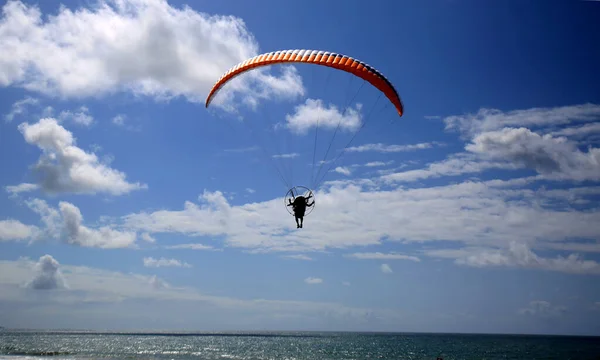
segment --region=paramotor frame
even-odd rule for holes
[[[312,195],[310,202],[315,202],[312,206],[306,208],[304,215],[305,217],[309,215],[314,209],[316,205],[315,197],[313,192],[308,188],[304,186],[295,186],[290,188],[286,194],[284,198],[284,204],[288,212],[292,215],[295,215],[289,204],[291,199],[292,204],[297,196],[304,196],[305,199]]]

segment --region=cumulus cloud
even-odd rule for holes
[[[321,278],[309,277],[305,279],[304,282],[310,285],[319,284],[323,283],[323,280]]]
[[[577,148],[576,144],[564,138],[556,138],[551,135],[540,135],[525,128],[505,128],[501,130],[486,132],[478,135],[474,138],[472,143],[466,146],[467,150],[493,160],[505,161],[536,170],[538,173],[552,177],[580,180],[600,180],[600,149],[590,147],[587,152],[583,152]]]
[[[600,263],[592,260],[586,260],[577,254],[571,254],[566,257],[560,256],[553,258],[545,258],[538,255],[531,250],[527,244],[511,241],[507,248],[498,248],[494,249],[477,247],[451,250],[443,249],[425,251],[429,256],[447,258],[456,258],[455,262],[460,265],[475,267],[512,267],[534,269],[553,271],[575,274],[600,274]]]
[[[392,269],[391,268],[388,264],[383,264],[380,266],[380,270],[384,273],[393,273]]]
[[[191,268],[192,266],[186,262],[182,262],[176,259],[169,259],[162,257],[160,259],[156,259],[152,257],[144,257],[143,262],[145,267],[182,267]]]
[[[351,175],[351,170],[347,167],[336,167],[333,171],[340,174],[348,176]]]
[[[185,202],[184,211],[173,211],[163,210],[150,213],[145,213],[131,214],[124,217],[127,226],[136,229],[144,229],[149,232],[181,232],[193,235],[219,235],[223,233],[228,222],[230,210],[230,207],[223,193],[219,191],[213,193],[205,191],[200,198],[204,203],[202,207],[190,201]]]
[[[397,188],[386,190],[378,190],[349,183],[336,185],[316,193],[318,215],[305,218],[305,227],[302,232],[295,231],[295,222],[281,216],[283,199],[279,198],[267,201],[231,206],[221,192],[204,192],[201,205],[188,201],[181,210],[166,210],[128,214],[123,219],[125,228],[152,233],[177,233],[193,236],[222,236],[225,246],[241,248],[256,252],[277,251],[295,253],[381,244],[384,240],[391,245],[400,242],[426,243],[432,241],[453,241],[461,244],[509,248],[509,239],[515,239],[539,248],[549,244],[564,244],[575,238],[584,239],[597,239],[600,234],[600,214],[597,210],[577,211],[572,205],[594,195],[596,187],[562,192],[514,188],[514,183],[495,180],[487,182],[470,182],[425,188]]]
[[[12,219],[6,220],[0,220],[0,241],[26,240],[32,237],[37,231],[37,227],[23,224],[19,221]]]
[[[573,121],[594,121],[600,119],[600,106],[588,104],[569,107],[521,110],[508,113],[504,113],[497,110],[481,109],[477,115],[452,116],[445,119],[448,129],[458,129],[470,142],[465,145],[466,152],[450,155],[447,159],[429,164],[426,168],[391,173],[381,176],[384,182],[407,182],[423,179],[483,172],[492,169],[513,170],[528,168],[543,176],[536,180],[546,179],[557,180],[598,181],[600,172],[600,149],[589,146],[586,152],[579,149],[580,144],[565,137],[556,137],[556,134],[574,134],[593,131],[596,124],[586,124],[580,127],[551,131],[546,127],[569,124]],[[522,125],[540,129],[541,135]],[[522,127],[510,127],[517,124]]]
[[[346,257],[349,257],[364,260],[370,260],[375,259],[382,260],[380,259],[393,260],[408,260],[416,262],[420,262],[421,261],[418,257],[414,256],[396,253],[390,253],[372,252],[370,253],[359,253],[347,254]]]
[[[536,108],[515,110],[506,112],[496,109],[481,108],[476,114],[455,115],[446,117],[443,120],[446,125],[446,129],[459,131],[466,136],[474,136],[483,132],[494,131],[507,127],[517,127],[538,128],[552,126],[571,124],[574,122],[590,122],[600,120],[600,105],[588,103],[584,104],[547,108]]]
[[[48,193],[62,193],[66,192],[79,193],[93,193],[102,192],[114,195],[121,195],[134,190],[145,189],[147,185],[139,183],[128,183],[125,174],[102,163],[94,153],[88,153],[75,145],[76,141],[71,132],[62,127],[54,118],[45,118],[34,124],[23,123],[19,125],[19,129],[28,143],[39,147],[44,152],[35,167],[36,174],[40,176],[40,187]],[[32,190],[33,187],[20,184],[20,191]]]
[[[61,264],[50,255],[45,255],[40,257],[34,268],[35,274],[33,279],[26,284],[27,287],[37,290],[50,290],[60,288],[67,288],[66,284],[62,274],[59,268]]]
[[[199,250],[217,250],[213,247],[208,245],[197,243],[188,243],[190,244],[185,244],[171,245],[164,247],[167,249],[180,249]]]
[[[34,198],[24,201],[25,205],[39,216],[43,226],[41,227],[26,225],[14,220],[0,220],[0,240],[18,240],[29,239],[33,241],[56,239],[72,245],[109,249],[133,247],[137,238],[136,232],[127,230],[117,230],[114,225],[107,225],[94,228],[87,227],[83,223],[83,217],[79,208],[71,203],[62,201],[58,203],[58,208],[51,207],[46,201]]]
[[[144,233],[139,237],[143,240],[150,243],[155,243],[156,241],[156,239],[149,234],[148,233]]]
[[[341,111],[334,105],[330,104],[329,106],[324,105],[323,101],[319,99],[306,99],[305,103],[296,106],[294,113],[286,115],[287,127],[293,132],[301,135],[305,134],[313,127],[317,126],[321,129],[333,129],[338,128],[342,130],[353,131],[357,130],[361,125],[361,116],[360,111],[362,107],[360,103],[353,108],[349,107]]]
[[[69,121],[82,126],[89,126],[93,124],[94,118],[89,114],[89,110],[86,106],[81,106],[78,110],[74,112],[70,110],[66,110],[61,112],[57,118],[61,121]]]
[[[28,183],[22,183],[18,185],[7,186],[5,187],[6,191],[13,195],[15,195],[24,192],[30,192],[35,190],[39,188],[40,187],[36,184]]]
[[[108,226],[103,226],[96,229],[89,228],[83,225],[83,217],[79,209],[73,204],[66,202],[60,202],[59,206],[62,218],[64,222],[64,230],[66,233],[66,240],[69,244],[87,247],[96,247],[108,249],[121,248],[132,246],[135,242],[137,237],[135,232],[127,231],[122,231],[116,230]]]
[[[163,100],[181,96],[195,102],[203,101],[214,82],[232,66],[258,53],[258,44],[241,19],[233,16],[211,15],[195,11],[189,7],[175,8],[165,0],[145,0],[115,1],[101,0],[94,7],[71,9],[61,6],[55,14],[42,14],[38,7],[18,1],[10,1],[5,4],[0,22],[0,41],[4,46],[0,62],[0,86],[18,86],[47,95],[68,98],[96,97],[121,91],[129,91],[136,95],[148,96]],[[294,68],[285,67],[280,77],[269,74],[267,69],[257,69],[232,81],[214,100],[214,105],[230,109],[236,96],[241,96],[241,103],[254,104],[262,98],[301,95],[304,91],[301,80]]]
[[[26,206],[39,215],[41,221],[44,225],[43,232],[44,235],[55,238],[59,238],[61,234],[62,228],[64,224],[63,220],[59,211],[56,209],[49,206],[47,202],[43,200],[34,198],[29,200],[25,201]]]
[[[38,99],[28,96],[23,99],[16,102],[12,105],[10,112],[5,115],[5,120],[10,123],[16,116],[23,115],[27,113],[27,107],[35,105],[39,103]]]
[[[571,134],[592,131],[596,124],[585,124],[580,127],[572,127],[573,122],[590,122],[600,120],[600,105],[584,104],[554,108],[537,108],[504,112],[494,109],[480,109],[477,114],[458,115],[446,117],[444,121],[448,130],[461,132],[462,138],[469,141],[465,147],[465,152],[448,155],[447,159],[428,164],[425,168],[383,174],[381,180],[387,183],[398,182],[410,182],[424,179],[480,173],[487,170],[516,170],[528,167],[543,176],[531,180],[535,181],[544,179],[559,180],[598,180],[598,149],[589,146],[586,153],[578,148],[579,144],[562,137],[556,137],[556,134]],[[556,130],[556,126],[570,125],[561,130]],[[539,134],[531,129],[538,129]]]
[[[348,147],[345,151],[352,152],[374,152],[389,153],[404,152],[427,149],[442,145],[441,143],[435,142],[426,142],[428,143],[423,143],[400,145],[388,145],[381,143],[375,143],[360,145],[361,146]]]
[[[536,249],[560,248],[581,252],[597,251],[593,244],[573,244],[572,239],[597,239],[600,234],[600,214],[595,207],[581,211],[580,206],[590,203],[598,193],[597,186],[580,187],[562,191],[557,190],[517,188],[531,183],[535,176],[508,180],[473,181],[427,188],[412,188],[394,187],[383,190],[377,186],[377,179],[364,179],[330,182],[316,194],[319,216],[307,218],[307,225],[303,232],[294,231],[295,223],[282,215],[281,198],[232,206],[221,192],[205,192],[200,198],[200,202],[187,201],[182,209],[133,213],[123,217],[123,228],[134,237],[136,231],[149,234],[160,233],[178,233],[191,236],[205,236],[222,237],[226,246],[248,249],[252,252],[281,251],[293,253],[373,245],[398,242],[454,241],[468,245],[478,244],[480,252],[460,255],[459,264],[474,266],[517,266],[574,273],[596,273],[596,263],[575,253],[554,259],[541,257],[532,251]],[[469,154],[460,154],[422,169],[393,174],[404,180],[478,172],[492,168],[519,169],[526,163],[507,162],[503,152],[508,148],[511,156],[521,157],[519,143],[535,144],[528,137],[556,140],[553,136],[538,135],[526,129],[519,134],[503,129],[476,134],[467,147]],[[544,142],[542,154],[559,164],[563,161],[574,169],[582,167],[582,163],[562,160],[566,155],[552,157]],[[529,247],[521,253],[512,248],[508,239],[515,239]],[[571,144],[566,140],[560,140],[557,145]]]

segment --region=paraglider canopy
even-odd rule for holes
[[[281,153],[269,155],[268,150],[261,147],[267,160],[276,170],[286,189],[289,189],[284,199],[284,205],[289,213],[293,215],[293,211],[288,204],[300,196],[307,198],[311,195],[314,202],[314,195],[311,189],[317,189],[324,180],[327,174],[333,173],[338,160],[342,157],[358,133],[362,130],[373,113],[379,99],[383,94],[389,101],[386,106],[392,105],[395,110],[393,115],[401,117],[404,113],[404,106],[398,93],[390,81],[378,70],[362,61],[349,56],[333,52],[318,50],[295,49],[270,52],[254,56],[232,67],[217,80],[211,89],[205,101],[205,107],[208,108],[217,94],[231,80],[252,70],[278,64],[310,64],[329,70],[328,68],[340,70],[350,77],[350,83],[354,79],[362,79],[363,83],[355,94],[340,112],[332,105],[328,108],[322,107],[325,101],[315,98],[306,100],[306,104],[298,106],[295,109],[312,107],[312,113],[318,119],[308,119],[305,112],[301,116],[305,131],[294,133],[298,138],[307,135],[308,128],[315,127],[313,147],[312,139],[302,138],[301,141],[283,140],[281,135],[273,135],[280,129],[288,130],[290,126],[277,127],[280,123],[270,124],[264,129],[256,131],[244,121],[253,136],[272,136],[271,145],[278,147],[310,146],[312,151],[312,170],[309,182],[302,181],[306,186],[294,186],[293,169],[297,164],[310,165],[308,161],[300,163],[299,151],[293,150],[285,155]],[[363,121],[362,114],[358,114],[362,107],[362,102],[357,102],[356,109],[348,106],[356,97],[366,82],[378,91],[378,97]],[[321,126],[322,131],[335,129],[331,138],[321,147],[325,153],[322,160],[316,162],[317,139],[321,140],[324,134],[318,134]],[[354,132],[341,145],[339,150],[332,146],[337,135],[344,132]],[[347,111],[354,117],[351,126],[341,126]],[[273,115],[274,109],[272,108],[256,121],[263,121]],[[309,206],[304,216],[308,215],[314,210],[314,206]],[[334,87],[332,97],[343,91]],[[279,167],[274,163],[278,161],[284,164]],[[331,159],[326,159],[330,153],[334,154]],[[331,74],[327,73],[326,77],[328,82]],[[285,120],[290,118],[289,112]],[[329,115],[335,112],[335,116]],[[350,84],[346,87],[350,89]]]
[[[330,67],[345,71],[357,76],[370,83],[385,94],[388,99],[394,104],[399,116],[403,116],[404,106],[396,90],[389,80],[377,70],[369,65],[361,61],[345,55],[325,51],[296,49],[271,52],[258,55],[238,64],[225,73],[214,85],[206,99],[205,106],[207,108],[214,97],[224,84],[239,75],[249,70],[264,66],[281,63],[307,63]]]

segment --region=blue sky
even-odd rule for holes
[[[457,1],[380,1],[365,7],[363,2],[259,2],[167,2],[156,0],[101,2],[6,2],[0,21],[0,40],[5,50],[0,56],[0,180],[5,195],[0,196],[0,326],[50,328],[204,330],[346,330],[600,334],[600,206],[600,94],[598,1],[499,2]],[[372,85],[341,71],[311,65],[273,66],[249,72],[227,84],[207,110],[203,103],[212,85],[232,66],[260,53],[288,49],[317,49],[345,54],[370,64],[392,81],[406,105],[402,118]],[[282,203],[289,185],[315,186],[316,207],[299,230]],[[323,161],[323,182],[314,181],[313,159]],[[333,162],[358,130],[357,135],[337,162]],[[332,142],[333,127],[341,125]],[[319,123],[315,148],[315,123]]]

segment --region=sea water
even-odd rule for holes
[[[498,335],[419,334],[393,333],[326,333],[304,332],[228,333],[116,333],[69,332],[0,331],[0,359],[82,359],[248,359],[290,359],[304,360],[320,359],[324,360],[345,359],[435,359],[441,356],[444,360],[465,359],[481,360],[504,359],[587,359],[600,360],[600,337],[589,337]]]

